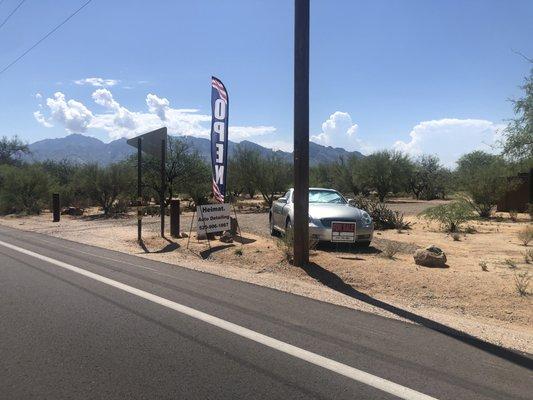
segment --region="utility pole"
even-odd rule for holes
[[[309,226],[308,215],[309,201],[308,197],[309,187],[309,42],[310,20],[310,0],[295,0],[294,62],[294,195],[294,265],[301,267],[307,264],[309,260]]]

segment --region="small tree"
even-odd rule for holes
[[[285,162],[277,153],[269,156],[260,158],[257,170],[255,176],[255,184],[258,190],[269,207],[271,207],[274,199],[275,194],[287,190],[292,181],[292,164]]]
[[[456,172],[458,182],[460,186],[467,194],[465,198],[478,213],[481,217],[486,218],[490,216],[494,207],[511,185],[507,182],[507,167],[502,157],[494,155],[481,151],[475,151],[464,155],[457,162],[458,166]]]
[[[78,178],[84,193],[97,204],[101,207],[105,215],[109,215],[113,205],[119,198],[119,196],[128,194],[135,185],[131,168],[126,163],[119,163],[117,164],[112,164],[106,167],[102,167],[96,164],[91,164],[84,167],[80,170]]]
[[[256,182],[260,159],[260,155],[258,151],[243,145],[236,145],[234,153],[229,161],[228,184],[233,192],[237,195],[243,192],[253,198],[257,190]]]
[[[504,132],[504,139],[502,143],[503,150],[503,154],[511,160],[521,164],[526,168],[531,168],[533,165],[533,68],[531,68],[529,74],[521,88],[524,90],[524,96],[517,100],[512,101],[514,106],[515,118],[510,121]]]
[[[390,192],[397,193],[403,190],[407,190],[410,176],[413,168],[409,157],[399,152],[393,151],[378,151],[364,158],[361,164],[361,176],[367,186],[375,191],[382,203]]]
[[[29,149],[28,145],[23,142],[16,136],[10,139],[4,136],[0,140],[0,164],[7,164],[12,165],[18,163],[20,158],[24,154],[29,154]]]

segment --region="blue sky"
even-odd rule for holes
[[[76,132],[91,135],[107,141],[167,124],[173,134],[207,136],[210,117],[210,75],[216,75],[224,81],[230,94],[230,141],[247,139],[271,147],[291,149],[292,137],[293,32],[293,0],[244,1],[111,1],[95,0],[61,29],[0,76],[0,135],[18,135],[29,142]],[[460,154],[478,148],[489,149],[513,111],[508,99],[521,95],[518,87],[531,66],[513,50],[533,57],[533,1],[507,1],[341,1],[311,0],[311,101],[310,134],[316,142],[368,153],[381,148],[395,148],[412,154],[431,153],[439,155],[445,164],[452,165]],[[84,0],[27,0],[0,30],[0,70],[82,4]],[[0,24],[21,0],[0,0]]]

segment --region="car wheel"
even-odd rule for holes
[[[287,232],[292,230],[293,228],[293,227],[292,223],[290,219],[287,219],[285,226],[285,237],[287,234]]]
[[[270,214],[269,222],[270,232],[271,236],[275,236],[275,237],[279,236],[279,231],[276,230],[274,226],[273,216],[271,215]]]

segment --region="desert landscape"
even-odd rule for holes
[[[456,330],[496,344],[533,353],[533,299],[527,279],[533,271],[530,245],[524,245],[518,234],[532,224],[528,214],[497,213],[489,220],[473,219],[468,221],[460,234],[444,232],[438,224],[418,215],[427,208],[448,202],[442,200],[420,201],[409,199],[393,199],[387,203],[390,208],[403,213],[409,229],[376,230],[371,247],[363,249],[348,245],[320,244],[312,250],[309,266],[302,268],[293,267],[288,261],[289,249],[282,239],[271,237],[268,228],[268,215],[260,200],[239,202],[236,208],[242,239],[237,235],[232,243],[224,243],[216,239],[211,241],[197,240],[194,224],[189,238],[192,212],[184,210],[181,217],[182,238],[159,237],[159,217],[144,217],[142,247],[136,241],[136,218],[132,212],[113,218],[104,218],[97,208],[90,209],[82,216],[64,215],[59,223],[53,223],[49,212],[34,216],[5,216],[0,219],[0,224],[128,253],[277,289],[345,306],[433,327]],[[414,251],[430,245],[440,247],[447,256],[446,268],[432,268],[416,265],[413,259]]]

